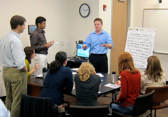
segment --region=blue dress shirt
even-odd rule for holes
[[[106,32],[103,30],[101,30],[103,31],[99,34],[96,33],[96,31],[90,34],[86,39],[84,43],[85,45],[86,43],[87,47],[90,47],[90,53],[97,54],[103,54],[108,53],[108,48],[107,48],[103,46],[99,46],[103,44],[107,44],[111,43],[113,48],[113,42],[110,35]],[[110,49],[112,49],[111,47]]]
[[[0,61],[0,65],[2,65],[4,67],[17,67],[18,69],[22,69],[25,65],[25,52],[24,54],[22,43],[21,43],[19,34],[13,31],[10,31],[8,34],[1,38],[0,43],[0,54],[1,52]]]

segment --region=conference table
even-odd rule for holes
[[[98,91],[98,96],[107,94],[108,93],[112,93],[112,98],[113,96],[112,100],[113,102],[116,98],[115,92],[120,90],[120,88],[110,88],[103,85],[105,85],[109,83],[113,83],[111,82],[114,81],[112,75],[113,74],[103,73],[98,73],[101,74],[105,77],[101,77],[101,88],[99,92]],[[44,82],[43,78],[37,78],[33,76],[32,75],[28,82],[31,83],[39,84],[42,88],[43,86],[43,82]],[[71,93],[72,96],[76,96],[76,90],[75,92],[74,87]],[[73,75],[73,79],[74,77],[76,75]]]

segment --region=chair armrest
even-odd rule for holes
[[[58,106],[54,105],[52,107],[52,114],[58,114]]]

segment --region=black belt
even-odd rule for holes
[[[95,54],[91,53],[91,55],[98,56],[106,56],[106,54]]]
[[[3,67],[6,68],[18,68],[16,67]]]
[[[49,53],[37,53],[35,54],[40,54],[47,55]]]

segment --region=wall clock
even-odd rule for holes
[[[88,17],[90,13],[90,8],[88,4],[84,3],[80,5],[79,10],[80,15],[84,18]]]

